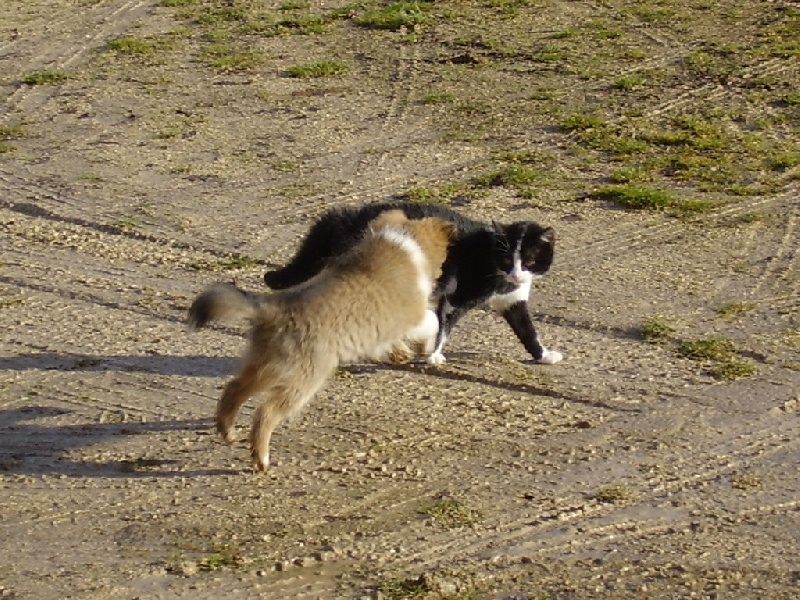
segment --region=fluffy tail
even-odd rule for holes
[[[256,314],[260,306],[258,298],[243,291],[231,284],[218,283],[210,287],[196,298],[189,310],[187,325],[191,329],[197,329],[205,327],[209,322],[232,317],[252,319]]]

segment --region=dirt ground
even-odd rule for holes
[[[379,4],[114,0],[5,0],[0,11],[0,329],[0,490],[0,598],[524,598],[534,600],[618,598],[797,598],[800,594],[800,276],[798,4],[790,2],[465,1],[415,5],[424,19],[395,29],[375,29],[364,15]],[[244,328],[215,328],[189,334],[183,325],[188,304],[210,282],[226,279],[259,291],[264,270],[287,259],[316,215],[329,208],[403,195],[448,203],[479,219],[532,219],[556,227],[558,240],[554,269],[534,289],[531,307],[545,344],[566,356],[557,366],[534,365],[504,323],[490,312],[474,310],[455,331],[444,367],[356,365],[341,370],[304,413],[280,428],[273,439],[274,468],[264,475],[250,470],[245,441],[226,447],[210,428],[214,406],[244,347]],[[694,201],[687,210],[626,210],[592,191],[623,178],[619,170],[650,174],[643,183]],[[294,77],[291,67],[325,62],[336,72]],[[718,353],[696,351],[699,342],[716,340]],[[239,418],[244,427],[253,412],[249,403]]]

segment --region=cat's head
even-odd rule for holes
[[[494,260],[496,267],[509,283],[516,285],[524,285],[545,274],[549,269],[553,261],[555,240],[555,231],[550,227],[543,227],[534,222],[528,221],[523,221],[505,225],[493,223],[495,235]]]

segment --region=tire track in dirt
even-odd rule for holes
[[[119,399],[121,395],[140,396],[142,391],[153,392],[164,392],[158,387],[147,384],[152,381],[152,373],[134,385],[125,386],[129,389],[113,388],[102,385],[98,371],[87,370],[84,366],[35,372],[35,379],[30,382],[32,387],[35,383],[39,403],[48,398],[55,402],[69,404],[85,409],[96,409],[122,411],[127,415],[124,422],[143,417],[155,417],[163,421],[180,421],[186,418],[186,406],[191,404],[182,399],[173,400],[176,404],[184,408],[180,413],[167,412],[163,407],[152,407],[135,401],[125,402]],[[217,398],[193,389],[187,389],[174,386],[169,390],[179,392],[185,396],[211,401],[216,404]],[[29,404],[31,399],[21,393],[19,397],[1,406],[5,409],[18,405]],[[85,355],[68,352],[59,352],[66,358],[71,356],[75,358],[77,363],[85,359]],[[90,391],[86,392],[71,389],[80,384]],[[39,347],[31,347],[49,354],[53,352]],[[14,385],[20,387],[27,386],[21,381],[15,381]],[[104,400],[92,397],[93,395],[102,396]],[[99,371],[101,376],[109,371]]]
[[[644,111],[641,118],[646,120],[687,109],[691,109],[699,105],[719,101],[724,98],[729,98],[742,93],[741,88],[733,85],[724,85],[718,82],[709,82],[682,92]],[[795,61],[782,58],[768,58],[753,64],[745,68],[737,74],[737,79],[746,82],[757,78],[776,77],[784,73],[798,70]],[[607,119],[612,123],[618,123],[627,119],[623,116]],[[665,64],[673,60],[660,60],[657,62]],[[641,69],[637,68],[630,70],[634,72]],[[606,81],[605,87],[609,86]]]
[[[562,249],[559,253],[559,259],[578,259],[581,265],[593,264],[600,261],[610,260],[621,255],[627,255],[634,249],[663,242],[685,233],[686,225],[678,219],[665,217],[661,223],[642,226],[636,215],[632,215],[630,220],[624,220],[622,225],[602,229],[602,236],[579,247]],[[771,196],[750,198],[744,201],[727,205],[709,214],[709,218],[719,222],[727,218],[735,217],[759,209],[767,209],[774,205],[795,197],[799,191],[793,185],[779,194]]]
[[[123,227],[63,216],[35,205],[0,203],[0,211],[5,210],[12,214],[6,216],[0,226],[7,235],[44,248],[53,247],[85,256],[91,261],[113,260],[113,268],[125,269],[125,263],[136,265],[126,269],[137,273],[138,266],[156,268],[167,266],[190,270],[214,270],[213,264],[236,258],[238,254],[210,248],[173,238],[165,238],[128,230]],[[255,259],[254,264],[262,264]]]
[[[181,250],[195,252],[200,260],[204,255],[216,258],[231,258],[236,253],[209,247],[208,240],[204,240],[202,249],[190,235],[172,232],[170,238],[130,230],[114,224],[120,220],[120,214],[93,209],[95,219],[91,220],[85,218],[86,210],[80,198],[54,190],[43,185],[33,183],[11,174],[0,168],[0,194],[4,195],[0,203],[0,210],[5,210],[15,216],[8,215],[1,224],[15,235],[24,236],[27,230],[24,226],[12,222],[21,216],[30,219],[30,224],[38,224],[37,230],[45,230],[48,223],[55,229],[60,228],[59,234],[50,239],[37,240],[48,243],[61,242],[61,232],[76,232],[87,240],[106,237],[117,242],[150,244],[157,247],[155,254],[165,251],[177,252]]]
[[[472,541],[467,541],[461,536],[443,534],[424,549],[402,557],[402,562],[419,570],[435,567],[437,563],[458,562],[482,557],[489,553],[496,554],[497,548],[505,548],[523,538],[536,535],[540,537],[551,529],[560,529],[579,518],[584,524],[593,519],[612,517],[615,513],[630,510],[630,505],[621,508],[612,504],[599,503],[593,506],[585,503],[578,503],[542,513],[537,516],[531,515],[529,509],[506,512],[507,518],[493,521],[493,529],[502,533],[489,536],[483,535]],[[773,419],[766,419],[766,426],[739,437],[733,442],[727,440],[686,458],[677,464],[688,466],[691,472],[666,483],[659,484],[654,480],[644,481],[640,487],[651,489],[637,497],[637,504],[647,504],[666,497],[671,493],[710,481],[750,463],[755,455],[759,461],[800,445],[797,424],[785,419],[777,428]],[[765,436],[774,436],[780,433],[794,441],[770,448],[766,447]],[[604,524],[600,526],[582,528],[582,535],[586,537],[610,527],[617,527],[618,523]],[[382,547],[388,548],[398,540],[382,540]],[[691,469],[698,465],[710,465],[700,469]]]
[[[637,247],[664,241],[686,229],[681,223],[672,221],[653,226],[628,223],[603,229],[604,238],[581,248],[562,250],[559,254],[560,258],[580,255],[582,264],[593,264],[599,259],[607,260],[624,254]],[[649,120],[699,105],[713,102],[718,103],[721,99],[743,93],[741,86],[723,85],[716,82],[710,82],[692,88],[643,111],[641,119]],[[693,48],[705,42],[702,38],[684,41],[673,35],[653,37],[657,42],[670,50],[656,58],[636,66],[624,73],[662,66],[686,57]],[[744,82],[757,78],[777,77],[785,73],[798,71],[798,62],[787,58],[773,57],[758,61],[737,72],[736,80]],[[772,204],[793,194],[791,179],[786,177],[789,189],[775,196],[753,199],[724,208],[715,212],[713,217],[733,216],[764,205]],[[595,4],[598,11],[612,11],[622,22],[630,17],[617,11],[607,3]],[[612,80],[618,78],[618,73],[603,79],[595,88],[607,88]],[[611,123],[620,123],[628,118],[621,115],[607,119]],[[746,31],[757,31],[763,28],[763,24],[755,24]],[[630,240],[616,248],[610,248],[619,239]],[[651,35],[653,26],[648,24]],[[567,137],[574,137],[578,134],[573,133]]]
[[[298,206],[285,207],[281,206],[274,208],[270,217],[271,224],[280,225],[295,225],[302,223],[297,236],[280,245],[273,246],[272,256],[284,256],[292,254],[312,222],[328,210],[335,207],[355,206],[371,202],[389,201],[407,187],[407,177],[404,172],[399,171],[382,178],[381,183],[377,184],[370,178],[364,178],[365,185],[360,185],[358,191],[328,193],[311,197]],[[451,174],[467,170],[482,163],[484,158],[465,157],[461,160],[424,169],[415,176],[420,185],[435,184],[448,178]],[[264,232],[254,237],[260,238],[268,234]],[[266,261],[272,261],[272,257],[266,257]],[[367,163],[362,161],[359,168]]]
[[[153,250],[144,255],[158,256],[166,249],[185,250],[197,254],[200,261],[208,257],[222,259],[237,256],[236,252],[226,250],[224,246],[216,248],[209,246],[209,240],[205,239],[200,247],[195,241],[197,237],[172,231],[170,239],[125,229],[113,224],[121,219],[119,213],[93,209],[94,220],[85,219],[86,210],[79,197],[60,192],[47,186],[28,181],[10,173],[0,167],[0,193],[4,195],[0,203],[0,208],[18,214],[49,221],[64,228],[82,227],[86,229],[85,238],[95,237],[97,231],[118,240],[136,240],[153,246]],[[314,218],[333,207],[373,201],[385,201],[398,193],[406,180],[404,173],[400,172],[383,178],[379,183],[368,180],[368,185],[360,187],[357,191],[330,193],[309,198],[300,204],[279,205],[270,212],[270,222],[275,225],[305,222],[309,216]],[[445,165],[435,165],[423,170],[418,176],[424,180],[432,182],[446,178],[449,174],[467,169],[481,162],[481,158],[465,157],[458,162]],[[299,239],[294,239],[275,249],[275,255],[282,255],[297,245]],[[231,231],[237,229],[242,221],[237,213],[229,219]],[[221,227],[225,225],[225,219],[219,214],[217,221]],[[266,236],[267,228],[255,237]],[[61,236],[55,236],[55,242],[60,243]]]
[[[790,206],[788,215],[783,223],[784,233],[763,270],[758,276],[752,290],[757,293],[764,285],[774,289],[778,283],[785,281],[793,269],[793,266],[797,259],[798,247],[800,247],[800,233],[796,229],[797,217],[800,210],[800,202],[794,202]]]
[[[380,124],[379,132],[374,141],[378,144],[387,138],[393,138],[396,130],[404,123],[412,88],[408,83],[408,74],[410,70],[410,64],[417,59],[419,52],[418,48],[412,44],[411,56],[409,56],[409,44],[399,43],[399,55],[395,58],[392,75],[389,79],[392,83],[388,105],[385,111],[385,115]],[[366,156],[359,161],[355,169],[356,174],[360,173],[368,161]],[[385,161],[387,153],[383,152],[378,157],[377,166],[382,165]]]
[[[512,557],[524,556],[529,559],[536,556],[544,557],[556,553],[570,553],[582,548],[601,546],[609,542],[609,536],[612,536],[615,547],[620,547],[627,541],[635,539],[637,544],[641,544],[647,537],[656,536],[674,532],[694,521],[694,517],[676,519],[676,511],[664,510],[662,515],[656,518],[634,519],[596,526],[590,530],[582,530],[580,538],[554,530],[551,542],[537,548],[530,544],[523,543],[507,549],[505,556]],[[780,515],[795,512],[800,505],[800,501],[788,501],[761,505],[753,508],[737,511],[728,517],[741,519],[762,514]],[[483,558],[490,558],[492,554],[486,553]]]
[[[40,34],[29,37],[23,34],[15,40],[0,47],[0,52],[24,55],[27,48],[31,55],[22,59],[16,57],[12,63],[20,74],[37,70],[62,70],[70,67],[103,42],[129,29],[139,19],[146,16],[153,8],[152,0],[128,0],[107,3],[101,2],[75,9],[71,7],[51,17]],[[5,101],[9,108],[19,107],[25,102],[36,102],[30,109],[43,106],[58,93],[59,87],[55,87],[44,90],[40,87],[23,85],[18,87]]]
[[[779,205],[772,207],[771,218],[747,225],[744,244],[737,254],[746,265],[764,264],[759,272],[753,276],[754,282],[748,286],[746,299],[775,308],[790,308],[800,305],[800,281],[791,279],[795,276],[800,244],[800,232],[797,228],[798,213],[800,215],[800,204],[791,193],[782,198],[784,206]],[[732,295],[741,296],[741,291],[737,287],[737,282],[732,278],[724,278],[711,290],[706,294],[709,304],[729,301]],[[781,228],[780,235],[773,232],[776,226]]]
[[[129,306],[124,299],[114,300],[95,294],[84,292],[75,292],[39,283],[34,280],[4,276],[0,276],[0,282],[23,289],[51,295],[73,302],[81,302],[90,307],[102,306],[108,309],[121,311],[147,317],[161,321],[170,321],[174,323],[184,323],[184,317],[167,315],[143,308]]]
[[[675,112],[681,109],[692,108],[697,104],[714,102],[726,97],[731,97],[741,92],[738,87],[716,83],[707,83],[682,93],[673,99],[667,100],[645,112],[645,117],[657,117],[669,112]],[[779,58],[770,58],[757,63],[742,70],[738,76],[745,82],[754,79],[780,75],[785,72],[797,69],[795,61]]]
[[[593,88],[606,90],[611,82],[622,75],[661,68],[667,65],[687,58],[693,50],[707,45],[707,37],[698,37],[684,40],[670,32],[664,31],[658,24],[645,21],[635,17],[641,25],[636,32],[658,44],[664,51],[654,58],[647,59],[604,79]],[[666,100],[643,112],[643,116],[652,117],[678,109],[701,97],[706,101],[734,95],[737,91],[737,87],[710,82],[681,93],[675,97]],[[779,75],[785,71],[798,70],[797,62],[788,58],[774,57],[761,60],[736,72],[736,78],[745,81],[752,79]],[[619,22],[629,22],[632,15],[623,13],[607,2],[592,2],[596,13],[609,12],[614,14]],[[746,39],[749,34],[756,34],[764,29],[764,23],[758,22],[754,23],[738,24],[741,39]],[[619,117],[610,122],[618,122],[625,117]],[[774,22],[780,21],[780,17],[775,17]]]

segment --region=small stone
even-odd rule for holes
[[[312,565],[316,562],[314,558],[309,556],[304,557],[300,557],[296,558],[293,562],[295,566],[302,567],[307,567]]]
[[[316,552],[313,556],[316,561],[323,562],[329,561],[334,558],[335,554],[332,550],[324,550]]]
[[[182,575],[187,576],[192,576],[197,574],[199,570],[197,564],[193,562],[189,561],[183,561],[179,566],[179,571]]]

